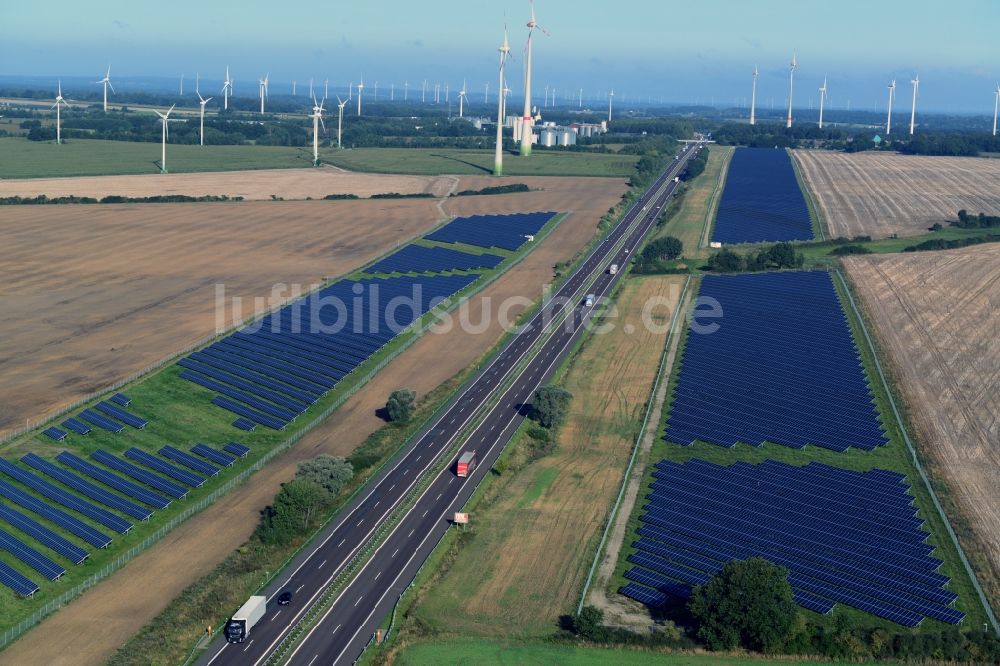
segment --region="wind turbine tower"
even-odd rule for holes
[[[184,92],[183,84],[184,82],[184,74],[181,74],[180,76],[179,95],[183,96]]]
[[[200,107],[200,145],[204,147],[204,119],[206,104],[214,98],[212,97],[204,99],[196,89],[196,94],[198,95]]]
[[[61,105],[69,106],[63,97],[61,91],[61,79],[58,84],[58,91],[55,99],[55,103],[52,108],[55,108],[57,113],[56,124],[57,136],[56,141],[57,145],[61,143],[61,112],[60,114]]]
[[[823,115],[824,103],[826,98],[827,92],[827,78],[825,75],[823,86],[819,89],[820,95],[819,118],[819,122],[818,124],[820,130],[823,126]]]
[[[269,74],[266,74],[264,78],[259,80],[260,108],[260,113],[265,114],[265,99],[268,95],[269,79]]]
[[[342,148],[342,129],[344,109],[345,105],[351,100],[341,100],[338,95],[338,109],[339,113],[338,120],[338,134],[337,132],[338,149]]]
[[[460,113],[459,117],[462,118],[464,117],[464,99],[467,97],[466,82],[463,78],[463,88],[459,91]]]
[[[536,27],[547,35],[549,34],[545,29],[538,25],[535,15],[533,0],[531,0],[531,17],[527,24],[528,34],[526,46],[525,69],[525,84],[524,105],[522,119],[520,156],[530,156],[533,137],[532,127],[533,121],[531,102],[532,51],[532,36]]]
[[[915,111],[919,85],[919,74],[911,81],[913,88],[911,112],[911,117],[909,131],[910,136],[914,134],[915,122]]]
[[[228,65],[226,67],[226,76],[222,92],[224,96],[224,110],[228,110],[228,100],[230,95],[232,91],[232,81],[230,77]]]
[[[752,76],[752,91],[750,109],[750,119],[749,121],[750,125],[755,125],[755,107],[756,85],[759,74],[759,71],[757,65],[755,65]]]
[[[887,112],[886,135],[889,136],[891,132],[891,121],[892,107],[895,96],[896,81],[894,78],[888,88],[888,99]]]
[[[499,81],[498,108],[498,116],[496,132],[496,139],[494,173],[495,176],[502,176],[502,161],[503,157],[502,148],[502,136],[504,123],[505,103],[504,85],[505,81],[505,66],[510,50],[506,28],[504,34],[504,41],[499,50]]]
[[[357,115],[361,117],[362,103],[362,94],[364,87],[363,78],[362,74],[361,80],[357,87],[358,92],[357,105]]]
[[[578,108],[582,108],[582,104],[583,88],[579,88],[579,95]]]
[[[318,133],[321,123],[325,132],[325,125],[322,119],[322,114],[324,110],[325,98],[323,102],[317,103],[315,96],[313,94],[313,114],[310,116],[313,120],[313,148],[314,166],[319,166],[318,149]]]
[[[994,111],[993,132],[992,131],[993,136],[997,136],[997,123],[998,109],[1000,109],[1000,83],[997,83],[995,94],[995,107]]]
[[[789,69],[790,73],[789,84],[788,111],[786,128],[792,128],[792,123],[793,92],[794,75],[797,65],[796,55],[793,50],[793,57]]]
[[[166,162],[165,158],[166,154],[166,143],[169,135],[168,124],[170,121],[169,116],[176,105],[172,105],[168,111],[164,114],[154,109],[154,112],[159,116],[162,127],[161,150],[161,173],[167,173]]]
[[[107,106],[108,88],[110,87],[114,94],[115,91],[110,81],[110,71],[111,67],[109,64],[105,77],[96,82],[102,84],[103,84],[103,111],[107,113]]]
[[[613,88],[609,92],[608,98],[609,102],[608,122],[611,123],[612,113],[612,104],[613,98],[615,94]]]

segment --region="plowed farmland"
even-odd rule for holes
[[[878,339],[887,353],[910,414],[918,430],[920,447],[937,476],[949,486],[944,498],[971,529],[971,534],[956,526],[990,599],[1000,599],[1000,505],[996,500],[1000,482],[1000,419],[1000,392],[996,391],[1000,381],[1000,248],[992,245],[955,251],[848,258],[844,263],[869,315],[876,324]]]
[[[796,150],[793,152],[815,201],[827,223],[830,237],[868,235],[878,239],[894,234],[909,236],[925,233],[931,225],[955,219],[957,211],[964,208],[973,213],[1000,214],[1000,160],[976,158],[911,156],[881,153],[862,153],[850,154],[828,151]]]

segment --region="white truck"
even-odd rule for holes
[[[608,275],[613,275],[617,274],[619,267],[617,266],[619,265],[614,263],[609,266],[608,271]]]
[[[226,640],[231,643],[243,643],[250,631],[264,616],[266,612],[266,596],[251,596],[247,602],[234,614],[225,627]]]

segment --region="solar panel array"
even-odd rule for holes
[[[729,561],[760,557],[786,568],[798,604],[817,612],[828,613],[838,602],[912,628],[928,617],[952,624],[960,623],[965,614],[951,607],[958,595],[944,588],[950,578],[936,571],[942,562],[934,557],[902,474],[884,470],[857,472],[813,462],[801,468],[770,460],[757,465],[741,462],[725,467],[697,459],[682,464],[663,460],[657,463],[629,562],[635,566],[624,574],[630,582],[618,591],[649,606],[661,606],[671,597],[687,598],[693,585],[703,585]]]
[[[796,178],[790,156],[785,149],[753,148],[736,148],[730,163],[714,226],[712,240],[728,244],[776,241],[810,240],[814,238],[808,208]]]
[[[486,253],[478,255],[442,247],[428,247],[414,244],[410,244],[368,267],[365,272],[370,273],[403,273],[442,272],[456,270],[490,269],[497,267],[505,257]]]
[[[718,324],[718,329],[710,333],[689,332],[666,431],[667,440],[686,445],[697,439],[731,448],[738,442],[756,445],[766,441],[797,448],[810,444],[838,451],[854,447],[870,450],[887,442],[850,328],[829,274],[822,272],[786,272],[725,276],[704,276],[699,297],[714,299],[721,306],[723,317],[702,322]]]
[[[359,281],[343,280],[268,315],[259,321],[179,361],[182,377],[217,393],[211,402],[242,417],[234,423],[246,428],[247,421],[280,430],[421,316],[446,299],[473,283],[480,275],[462,275],[363,279]]]
[[[497,247],[511,251],[518,250],[527,240],[526,236],[536,234],[558,213],[552,212],[534,212],[503,215],[477,215],[456,218],[445,226],[424,237],[429,240],[451,243],[462,243],[482,247]]]
[[[54,427],[49,427],[43,431],[43,435],[44,434],[55,441],[60,441],[67,436],[66,432]]]

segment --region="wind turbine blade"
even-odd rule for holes
[[[111,88],[112,92],[116,94],[116,92],[113,86],[110,81],[109,79],[107,82],[107,83],[110,88]]]
[[[203,101],[206,103],[215,98],[212,97],[210,97],[206,99]]]

